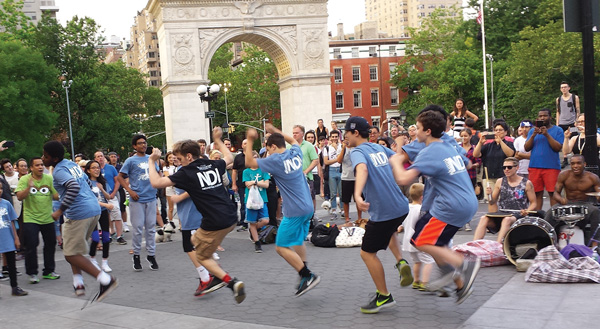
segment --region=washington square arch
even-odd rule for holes
[[[204,114],[209,105],[200,102],[196,89],[199,84],[208,84],[208,69],[212,57],[219,47],[226,43],[241,41],[254,44],[266,51],[277,66],[279,78],[282,130],[290,134],[294,124],[301,124],[307,127],[315,126],[318,117],[329,123],[331,119],[330,71],[328,55],[327,0],[268,0],[246,1],[224,0],[150,0],[146,8],[156,19],[157,33],[160,49],[163,100],[164,104],[167,145],[171,146],[176,140],[188,139],[209,138],[209,123]]]

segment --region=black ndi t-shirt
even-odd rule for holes
[[[203,216],[201,228],[207,231],[215,231],[227,228],[233,225],[237,222],[237,209],[223,185],[222,177],[226,172],[226,164],[224,160],[212,160],[198,159],[186,166],[181,167],[175,174],[168,176],[175,184],[175,186],[188,192],[196,207]]]

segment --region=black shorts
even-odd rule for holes
[[[182,243],[184,252],[188,253],[194,250],[194,248],[191,242],[191,230],[183,230],[181,231],[182,235]]]
[[[397,231],[398,226],[402,224],[407,215],[407,214],[401,217],[385,221],[379,222],[368,221],[365,228],[365,232],[360,250],[370,253],[375,253],[381,250],[387,249],[391,238]]]
[[[125,200],[126,202],[126,195],[125,191],[123,187],[120,187],[118,191],[119,197],[119,205],[121,213],[126,211]]]
[[[564,132],[571,127],[575,127],[575,123],[570,123],[572,124],[560,124],[559,126],[563,131]]]
[[[342,180],[341,183],[341,190],[342,188],[341,197],[342,203],[350,203],[353,197],[354,190],[355,186],[355,181],[350,181]]]
[[[453,237],[460,228],[446,223],[434,217],[427,211],[417,222],[415,226],[415,232],[411,239],[411,244],[418,247],[424,245],[448,246]]]

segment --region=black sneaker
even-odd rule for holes
[[[121,236],[122,237],[118,237],[116,240],[119,245],[126,245],[127,243],[127,241]]]
[[[111,276],[111,278],[110,282],[106,285],[104,285],[100,284],[100,289],[96,298],[95,299],[96,302],[100,302],[111,292],[118,286],[118,281],[115,277]]]
[[[233,278],[229,283],[227,286],[233,291],[233,295],[235,300],[238,304],[242,302],[243,302],[246,297],[245,291],[244,288],[244,283],[236,278]]]
[[[8,281],[9,279],[9,277],[7,276],[3,276],[5,275],[0,274],[0,281]]]
[[[463,302],[472,292],[472,286],[480,267],[481,260],[477,258],[473,260],[464,260],[461,274],[463,281],[463,287],[457,290],[457,303],[459,304]]]
[[[29,293],[23,290],[19,287],[17,286],[12,288],[12,296],[25,296]]]
[[[133,258],[133,270],[137,272],[142,271],[142,267],[140,259],[140,255],[134,255]]]
[[[159,269],[159,267],[156,261],[155,256],[152,256],[148,255],[147,257],[147,261],[148,261],[150,265],[150,269],[155,271]]]
[[[360,309],[362,313],[371,314],[378,313],[381,309],[390,307],[396,304],[396,303],[391,294],[387,296],[383,296],[378,292],[376,292],[374,298],[366,305],[361,307]]]
[[[7,267],[3,267],[2,271],[2,275],[7,276],[9,275],[9,272]],[[23,274],[17,270],[16,273],[17,276],[21,276]]]
[[[255,252],[258,253],[262,253],[263,251],[261,246],[261,242],[260,241],[256,241],[255,244]]]
[[[316,286],[320,283],[320,277],[312,273],[309,277],[305,277],[301,278],[299,286],[297,291],[295,294],[296,298],[304,294]]]
[[[210,276],[210,280],[206,283],[202,283],[204,282],[200,281],[200,284],[194,295],[199,297],[204,295],[215,291],[225,286],[227,284],[220,279],[211,275]]]

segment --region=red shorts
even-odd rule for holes
[[[560,169],[553,169],[533,168],[529,167],[529,179],[532,183],[534,187],[535,192],[541,192],[545,190],[549,192],[554,192],[558,176],[560,173]]]
[[[448,224],[434,217],[428,212],[417,221],[415,228],[415,232],[411,240],[411,244],[418,247],[424,245],[448,246],[451,240],[460,227],[458,227]]]

